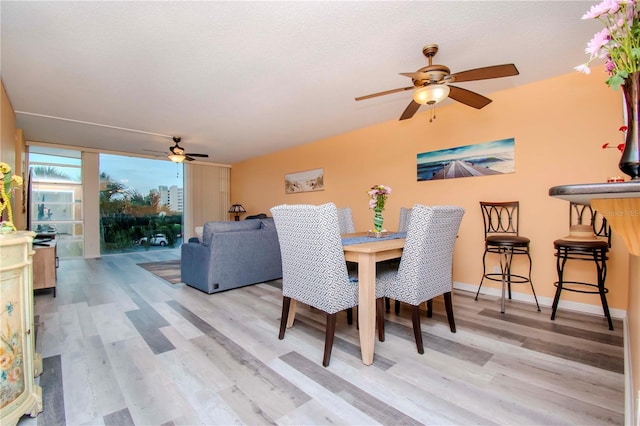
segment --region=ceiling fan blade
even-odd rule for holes
[[[198,157],[202,157],[207,158],[210,156],[207,154],[189,153],[187,153],[183,154],[187,156]]]
[[[501,65],[497,65],[463,71],[458,73],[452,74],[455,82],[460,82],[481,80],[505,77],[518,75],[519,73],[514,64],[505,64]]]
[[[412,100],[402,114],[399,120],[403,120],[412,118],[416,112],[417,112],[421,105]]]
[[[449,85],[450,90],[449,97],[450,98],[467,105],[477,109],[481,109],[493,101],[475,92],[455,86]]]
[[[189,161],[193,161],[196,159],[191,157],[190,156],[185,154],[185,160]]]
[[[358,97],[355,98],[356,101],[359,101],[368,99],[380,96],[396,93],[414,89],[414,85],[409,87],[399,88],[376,93]]]
[[[428,73],[420,72],[412,72],[410,73],[399,73],[399,74],[410,78],[414,80],[430,80],[430,76]]]

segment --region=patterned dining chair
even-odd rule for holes
[[[412,209],[405,207],[401,207],[400,210],[399,219],[398,232],[405,232],[407,231],[410,220]],[[389,298],[385,298],[385,311],[390,313],[390,307],[391,303]],[[399,314],[401,305],[399,301],[395,300],[395,314]],[[397,261],[395,258],[391,263],[395,262],[397,267]]]
[[[329,365],[336,327],[336,313],[358,305],[358,283],[348,275],[340,234],[337,210],[333,202],[319,206],[307,205],[279,205],[271,209],[278,235],[282,258],[283,277],[282,282],[283,300],[279,339],[284,339],[291,301],[293,299],[325,312],[327,316],[323,367]]]
[[[350,207],[346,207],[344,208],[337,208],[338,219],[339,223],[340,234],[352,233],[356,232],[352,211]]]
[[[401,207],[400,209],[399,222],[398,231],[401,232],[405,232],[407,231],[411,216],[412,210],[411,208]]]
[[[413,208],[403,253],[397,270],[392,268],[379,270],[376,285],[385,296],[411,305],[413,328],[417,349],[420,354],[424,353],[420,322],[419,305],[440,295],[444,295],[445,306],[451,332],[456,332],[451,294],[452,290],[452,270],[454,246],[461,221],[465,212],[464,208],[453,206],[436,206],[430,207],[416,204]],[[384,319],[378,318],[380,340],[384,340]]]

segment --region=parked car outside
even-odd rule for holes
[[[149,244],[152,245],[166,246],[168,242],[166,236],[163,234],[155,234],[155,235],[151,237]],[[147,243],[147,237],[144,237],[139,240],[139,245],[143,245]]]

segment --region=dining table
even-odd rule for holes
[[[374,356],[376,317],[376,264],[382,261],[401,258],[406,238],[397,238],[398,235],[406,235],[406,233],[398,234],[390,234],[388,238],[367,237],[367,232],[347,234],[342,235],[344,255],[346,261],[358,263],[359,304],[358,308],[359,336],[362,360],[365,365],[372,365]],[[362,242],[347,244],[352,238]]]

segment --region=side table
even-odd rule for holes
[[[56,297],[56,283],[58,262],[56,246],[56,239],[51,239],[53,240],[33,245],[34,252],[33,261],[33,289],[36,290],[40,289],[53,288],[53,296]]]

